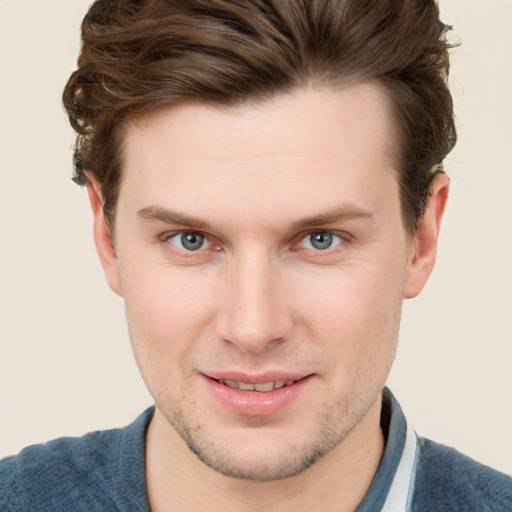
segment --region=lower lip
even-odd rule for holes
[[[213,379],[206,377],[206,381],[210,391],[222,404],[232,411],[239,414],[249,416],[268,416],[276,414],[282,411],[292,404],[298,397],[313,376],[309,376],[298,381],[293,384],[267,392],[249,391],[245,391],[231,388]]]

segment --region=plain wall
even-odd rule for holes
[[[151,402],[132,358],[126,328],[122,301],[107,288],[95,251],[86,193],[70,181],[73,135],[61,108],[60,95],[78,52],[78,29],[89,0],[0,0],[0,411],[0,455],[15,453],[25,445],[64,435],[79,435],[91,430],[126,425]],[[512,474],[512,364],[512,220],[510,200],[512,189],[512,108],[510,51],[512,47],[512,1],[504,0],[460,0],[440,0],[444,20],[456,26],[451,38],[463,43],[454,53],[452,79],[460,141],[446,163],[452,182],[449,205],[441,237],[437,267],[423,295],[406,303],[398,355],[389,383],[417,432],[454,447],[485,463]]]

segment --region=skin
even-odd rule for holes
[[[420,293],[434,265],[439,227],[449,186],[444,175],[434,179],[428,206],[415,234],[406,233],[401,216],[392,126],[383,92],[373,83],[337,90],[304,88],[264,103],[221,110],[201,104],[181,104],[151,114],[128,126],[125,144],[125,165],[116,214],[114,244],[103,219],[100,187],[91,179],[89,194],[94,215],[96,244],[110,287],[124,298],[131,341],[140,370],[157,406],[149,428],[146,449],[147,489],[152,510],[262,510],[353,510],[364,496],[377,469],[384,445],[379,423],[382,390],[395,355],[403,299]],[[234,370],[249,376],[285,372],[308,377],[295,398],[271,415],[248,415],[228,409],[210,391],[207,375]],[[181,245],[183,233],[194,233],[206,242],[196,251],[188,251]],[[312,245],[311,233],[332,239],[332,246],[321,250]]]

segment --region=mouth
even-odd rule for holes
[[[261,393],[265,393],[288,386],[292,385],[300,380],[300,379],[295,380],[291,379],[285,380],[273,380],[265,382],[257,383],[252,383],[232,380],[224,379],[213,379],[218,382],[232,389],[236,389],[244,391],[253,391]]]
[[[312,384],[314,380],[314,374],[303,375],[278,372],[278,374],[262,374],[255,376],[237,372],[223,372],[223,374],[209,375],[204,375],[207,388],[217,403],[221,404],[229,410],[243,416],[269,417],[282,412],[293,406]]]

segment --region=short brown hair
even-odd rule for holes
[[[63,101],[71,123],[77,134],[75,153],[75,181],[85,183],[83,169],[89,170],[101,185],[107,221],[112,223],[122,174],[122,140],[125,121],[177,102],[196,101],[225,106],[259,100],[309,84],[333,86],[354,82],[377,81],[387,92],[397,133],[399,150],[397,156],[404,226],[413,233],[425,207],[430,183],[435,173],[442,172],[442,162],[456,142],[452,100],[447,84],[450,45],[446,39],[447,26],[441,23],[436,0],[96,0],[82,22],[82,46],[77,68],[64,89]]]

